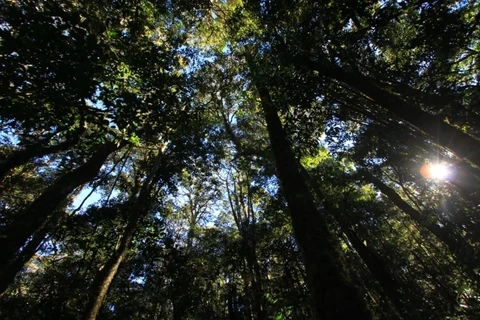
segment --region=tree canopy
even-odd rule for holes
[[[480,1],[328,1],[212,0],[208,1],[104,0],[0,0],[0,316],[4,319],[199,319],[257,320],[276,319],[477,319],[480,307]]]

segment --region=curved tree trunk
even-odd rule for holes
[[[90,298],[86,308],[87,312],[84,319],[92,320],[96,319],[109,289],[110,285],[117,273],[118,269],[128,252],[128,248],[133,238],[138,222],[138,215],[136,213],[128,223],[122,236],[118,247],[103,267],[97,274],[92,284],[91,289]]]
[[[375,82],[369,78],[362,75],[348,73],[339,68],[324,65],[306,58],[304,59],[307,66],[325,76],[343,83],[358,91],[399,118],[404,120],[425,133],[437,144],[450,150],[462,159],[465,159],[480,168],[480,141],[472,137],[458,129],[444,122],[442,118],[424,111],[419,107],[410,104],[404,101],[398,96],[388,92],[377,86]]]
[[[109,155],[118,148],[113,142],[108,144],[99,146],[97,150],[91,158],[83,165],[59,178],[49,187],[26,209],[17,215],[10,225],[7,226],[5,231],[0,240],[0,266],[5,267],[14,261],[15,256],[28,241],[32,235],[48,223],[56,209],[75,188],[91,180],[95,177]],[[0,278],[4,281],[3,270],[0,270]],[[10,281],[5,274],[5,281]]]
[[[138,225],[141,221],[148,213],[150,209],[152,201],[151,193],[153,186],[157,180],[162,157],[160,153],[156,158],[154,162],[153,167],[136,200],[131,202],[131,216],[121,238],[118,246],[102,268],[95,277],[90,289],[90,296],[84,317],[85,320],[92,320],[96,319],[105,299],[111,284],[115,277],[121,264],[127,255],[129,247]]]
[[[317,319],[372,319],[372,315],[358,289],[349,281],[337,239],[331,233],[323,216],[318,212],[312,195],[308,189],[307,185],[298,168],[296,159],[291,149],[287,138],[268,90],[264,87],[255,71],[252,61],[249,61],[250,69],[253,74],[253,79],[258,92],[266,121],[272,149],[275,159],[278,176],[283,188],[283,192],[287,200],[293,227],[297,242],[303,253],[307,276],[307,282],[312,295],[312,305]]]

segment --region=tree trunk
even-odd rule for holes
[[[0,265],[5,266],[12,262],[15,256],[26,243],[34,233],[48,223],[56,209],[75,188],[93,179],[96,175],[107,158],[117,147],[113,142],[99,147],[92,157],[84,164],[72,171],[65,174],[59,178],[49,187],[26,209],[18,215],[6,229],[0,240]]]
[[[425,133],[437,144],[450,150],[462,159],[466,159],[478,167],[480,167],[480,141],[472,137],[458,129],[444,122],[440,116],[434,115],[422,110],[420,107],[412,105],[404,101],[398,96],[388,92],[377,86],[376,83],[369,78],[361,75],[348,73],[339,68],[324,65],[305,58],[306,64],[312,69],[329,78],[337,80],[360,92],[399,118],[404,120]]]
[[[263,278],[261,273],[261,269],[257,257],[256,233],[255,228],[256,224],[254,211],[251,205],[251,200],[249,199],[248,209],[251,213],[251,223],[246,225],[246,229],[244,228],[242,235],[242,240],[245,250],[245,255],[248,271],[252,279],[251,284],[253,301],[252,302],[256,320],[263,320],[267,318],[264,294],[262,283]]]
[[[42,144],[32,145],[25,148],[21,150],[15,151],[4,160],[0,160],[0,182],[6,174],[11,170],[27,163],[34,158],[39,158],[51,154],[66,150],[77,144],[80,139],[80,137],[84,130],[84,128],[79,128],[73,137],[63,142],[56,145],[50,146]]]
[[[253,75],[253,79],[260,97],[262,107],[267,124],[272,150],[275,158],[278,176],[283,188],[283,192],[287,200],[293,227],[297,242],[303,253],[307,275],[308,285],[312,295],[312,303],[317,319],[372,319],[372,315],[361,296],[357,288],[350,283],[337,241],[332,235],[323,216],[319,213],[315,205],[314,200],[298,168],[296,159],[291,149],[287,138],[282,126],[275,107],[268,91],[262,84],[255,71],[252,61],[248,61]]]
[[[154,184],[158,179],[158,173],[161,162],[161,153],[156,158],[153,167],[136,200],[131,202],[131,216],[118,245],[113,254],[108,260],[101,270],[97,274],[91,286],[90,291],[91,291],[84,318],[86,320],[92,320],[96,319],[105,299],[111,284],[115,277],[119,267],[128,253],[128,249],[135,233],[137,227],[139,223],[148,213],[152,202],[151,193]]]

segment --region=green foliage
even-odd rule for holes
[[[478,1],[260,1],[0,1],[0,240],[56,180],[85,165],[99,147],[113,141],[117,146],[91,181],[71,191],[9,262],[0,268],[0,283],[9,285],[0,301],[1,319],[76,319],[84,317],[97,278],[117,253],[128,226],[134,224],[134,231],[96,319],[312,319],[308,272],[294,234],[286,186],[277,178],[279,164],[270,147],[276,136],[269,134],[257,81],[268,91],[288,140],[285,149],[292,148],[319,215],[327,221],[332,243],[342,249],[337,268],[349,270],[346,277],[358,288],[377,319],[475,319],[479,311],[480,236],[478,206],[480,172],[473,163],[478,156],[480,121],[478,88],[480,56]],[[455,152],[450,144],[424,130],[446,124],[456,133],[471,136],[465,157]],[[452,173],[446,181],[423,177],[419,170],[426,161],[448,163]],[[406,106],[425,121],[422,129],[400,109]],[[93,190],[94,202],[79,207],[86,190]],[[19,262],[15,279],[4,270]],[[28,257],[28,246],[35,246]]]

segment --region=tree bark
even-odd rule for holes
[[[247,56],[254,83],[258,91],[268,130],[272,149],[275,159],[278,176],[283,188],[283,192],[287,200],[293,227],[297,242],[303,253],[307,277],[307,283],[312,295],[312,305],[317,319],[372,319],[372,315],[358,289],[349,282],[343,259],[336,240],[331,233],[324,218],[316,208],[313,197],[308,188],[298,168],[296,159],[290,147],[289,142],[283,129],[274,104],[267,89],[262,84],[260,79],[256,73],[251,59]]]
[[[305,57],[306,65],[324,76],[341,82],[358,91],[399,118],[405,121],[426,134],[437,144],[448,149],[457,155],[459,158],[467,160],[476,166],[480,168],[480,141],[443,121],[440,116],[434,115],[422,110],[420,107],[412,105],[404,101],[398,96],[379,88],[373,80],[363,75],[348,73],[339,68],[321,64]]]
[[[114,143],[109,143],[99,147],[91,158],[83,165],[59,178],[49,187],[26,209],[18,215],[6,229],[0,240],[0,265],[3,267],[14,261],[15,256],[28,241],[33,234],[43,226],[49,222],[53,214],[57,208],[74,189],[94,178],[109,155],[118,148]]]

